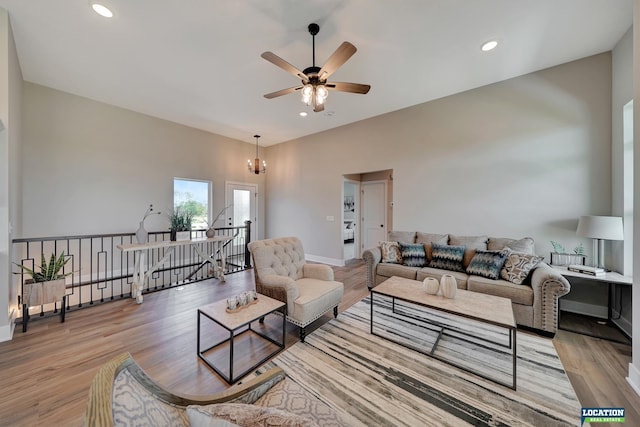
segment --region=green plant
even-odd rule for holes
[[[176,207],[169,215],[170,225],[170,230],[178,232],[181,231],[190,231],[193,215],[191,212],[180,209],[180,207]]]
[[[43,253],[41,256],[41,265],[37,267],[41,270],[37,272],[21,264],[14,263],[26,273],[30,275],[35,282],[43,282],[61,279],[66,277],[72,274],[72,272],[64,273],[62,271],[64,267],[71,258],[65,258],[64,250],[57,259],[55,253],[52,253],[48,263]]]
[[[552,240],[551,243],[553,247],[554,252],[559,253],[566,253],[566,251],[564,247],[559,243],[555,241]]]
[[[567,253],[565,248],[559,243],[555,241],[551,241],[551,242],[554,252],[563,254]],[[584,255],[585,251],[582,243],[580,243],[577,247],[573,249],[573,252],[577,255]]]

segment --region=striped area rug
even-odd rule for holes
[[[517,337],[517,392],[370,333],[370,299],[365,298],[308,336],[305,343],[297,343],[274,359],[262,369],[275,365],[281,367],[291,379],[341,413],[346,423],[355,426],[555,426],[580,425],[580,406],[551,341],[546,338],[520,331]],[[442,338],[438,350],[441,356],[477,369],[483,373],[508,381],[512,364],[510,350],[495,350],[496,345],[487,345],[473,337],[478,336],[500,341],[505,331],[463,320],[455,320],[442,314],[406,305],[396,305],[396,314],[391,312],[390,304],[380,301],[376,295],[375,308],[376,330],[411,342],[417,346],[432,343],[436,333],[425,332],[421,316],[453,326],[452,336]],[[456,334],[455,330],[471,332],[471,337]]]

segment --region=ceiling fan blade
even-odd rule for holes
[[[327,78],[332,74],[352,56],[357,50],[355,46],[350,43],[345,41],[343,42],[329,58],[325,64],[321,69],[318,74],[318,78],[322,81],[326,81]]]
[[[316,112],[320,112],[324,110],[325,109],[324,104],[316,104],[314,107],[313,111]]]
[[[261,57],[279,67],[297,77],[303,80],[305,83],[308,82],[308,77],[301,71],[289,63],[278,56],[271,52],[268,51],[261,54]]]
[[[337,82],[332,82],[330,83],[328,82],[324,85],[330,90],[334,90],[338,91],[354,93],[363,94],[367,94],[371,87],[370,85],[353,83]]]
[[[270,99],[294,92],[298,90],[302,89],[303,86],[295,86],[297,87],[292,87],[267,94],[264,95],[265,98]]]

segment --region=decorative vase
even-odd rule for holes
[[[441,277],[440,284],[443,296],[447,298],[455,298],[457,287],[457,282],[454,276],[447,274],[445,274]]]
[[[433,295],[437,294],[440,288],[440,283],[437,279],[429,277],[423,280],[423,287],[427,294],[429,294]]]
[[[136,239],[139,244],[147,243],[148,239],[148,232],[144,227],[144,221],[140,221],[139,227],[135,233]]]
[[[211,238],[215,236],[215,229],[212,227],[211,227],[207,229],[205,234],[207,238]]]

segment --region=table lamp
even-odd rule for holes
[[[604,240],[624,240],[622,218],[609,216],[581,216],[578,225],[576,233],[580,236],[594,238],[594,266],[604,268]]]

